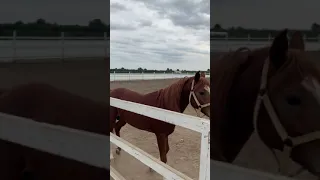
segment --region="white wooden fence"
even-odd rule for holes
[[[139,73],[118,73],[112,72],[114,73],[110,73],[110,81],[122,81],[141,80],[153,80],[166,79],[179,78],[183,78],[187,76],[187,77],[194,76],[195,73],[185,73],[181,74],[169,73],[163,72],[165,73],[143,73],[145,72]],[[206,74],[206,78],[210,78],[210,74]]]
[[[61,32],[60,37],[32,37],[18,36],[15,30],[12,36],[0,36],[1,41],[0,42],[0,60],[5,62],[10,61],[20,60],[47,59],[59,59],[82,58],[98,58],[109,57],[110,48],[109,47],[109,37],[107,37],[107,32],[104,32],[103,37],[66,37],[64,32]],[[85,41],[90,40],[92,41]]]
[[[259,48],[270,45],[274,38],[270,35],[267,37],[251,37],[249,33],[248,36],[244,38],[241,38],[229,37],[228,34],[224,34],[223,33],[224,37],[211,37],[210,40],[210,47],[211,53],[222,52],[233,50],[235,50],[241,47],[247,47],[251,49],[254,48]],[[320,50],[320,35],[317,37],[308,37],[304,35],[305,44],[306,46],[306,50]],[[307,41],[310,40],[312,41]]]
[[[110,98],[110,105],[115,107],[129,111],[146,116],[166,122],[180,126],[191,130],[196,131],[202,134],[201,139],[200,165],[199,178],[201,180],[210,180],[210,143],[209,139],[210,135],[210,121],[205,119],[187,115],[171,111],[158,108],[135,103],[114,98]],[[112,134],[110,136],[110,141],[130,154],[139,160],[143,163],[150,167],[160,174],[166,179],[174,179],[179,180],[192,179],[177,171],[172,168],[149,155],[140,149],[117,137]]]

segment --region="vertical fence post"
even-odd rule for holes
[[[251,37],[249,33],[248,35],[247,44],[250,45]]]
[[[229,45],[229,37],[227,33],[225,37],[226,43],[226,48],[230,50]]]
[[[199,179],[202,180],[210,180],[210,177],[207,177],[211,174],[207,171],[210,171],[210,135],[210,131],[204,131],[206,132],[202,132],[201,137],[201,143],[200,162]]]
[[[156,78],[155,71],[154,73],[154,79],[153,77],[154,81]]]
[[[144,72],[142,70],[142,80],[144,80]]]
[[[115,70],[113,74],[114,74],[114,82],[116,79],[116,75]]]
[[[128,74],[129,78],[129,82],[130,80],[130,74],[131,76],[130,72],[130,70]]]
[[[165,70],[164,73],[163,79],[165,79]]]
[[[272,39],[271,34],[269,34],[268,37],[268,38],[269,43]]]
[[[107,51],[108,47],[109,42],[108,44],[107,42],[107,32],[104,32],[104,39],[105,43],[106,43],[104,47],[105,55],[106,59],[108,56],[108,49]]]
[[[16,48],[17,50],[16,45],[16,30],[13,31],[12,42],[13,50],[12,61],[13,63],[16,59]]]
[[[61,42],[61,60],[64,61],[65,59],[65,44],[64,39],[65,41],[64,35],[65,37],[64,32],[61,32],[61,38],[60,36]]]

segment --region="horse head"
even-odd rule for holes
[[[254,120],[255,128],[262,139],[269,147],[281,150],[287,149],[290,150],[291,158],[315,175],[320,177],[320,93],[320,75],[319,70],[315,63],[308,58],[304,49],[305,45],[298,33],[291,39],[290,45],[288,47],[287,30],[284,30],[275,38],[269,52],[269,56],[264,63],[260,85],[260,89],[256,105]],[[271,125],[267,127],[262,127],[263,123],[259,125],[259,120],[267,118]],[[259,113],[259,106],[264,106],[264,113]]]
[[[200,74],[199,70],[195,75],[192,81],[190,91],[189,98],[189,102],[194,109],[199,110],[208,117],[210,117],[210,85],[209,81],[205,78],[205,74],[203,73]]]

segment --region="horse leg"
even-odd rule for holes
[[[167,136],[168,138],[168,136],[164,134],[156,134],[157,140],[160,156],[160,160],[165,163],[167,163],[167,159],[166,155],[169,148],[167,148],[167,145],[166,140],[168,140]],[[151,168],[148,169],[152,172],[154,170]]]
[[[110,110],[109,114],[110,112],[109,117],[110,125],[109,127],[110,133],[114,133],[114,128],[116,123],[117,113],[117,109],[114,107],[110,106]],[[112,153],[112,151],[110,151],[110,159],[114,159],[114,157]]]
[[[166,145],[166,155],[168,153],[170,149],[169,146],[168,140],[168,136],[165,137]]]
[[[121,128],[127,123],[123,120],[118,119],[120,120],[116,123],[115,128],[115,132],[118,137],[120,137],[120,132]],[[116,150],[116,154],[120,155],[121,148],[119,147],[117,147]]]

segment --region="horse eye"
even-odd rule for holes
[[[205,93],[204,92],[200,92],[200,95],[204,95]]]
[[[301,99],[299,97],[295,96],[290,96],[286,98],[287,103],[293,106],[296,106],[301,104]]]

